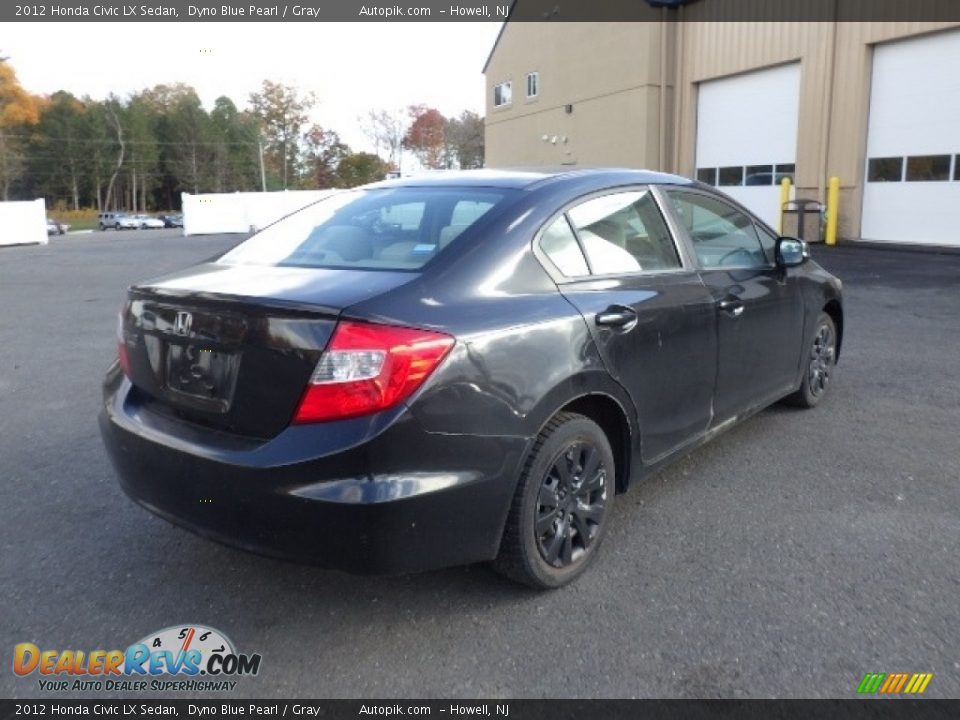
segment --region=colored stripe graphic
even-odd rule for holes
[[[866,673],[857,690],[858,693],[873,694],[877,692],[886,675],[882,673]]]
[[[857,694],[910,694],[914,695],[924,693],[933,677],[933,673],[866,673],[857,688]]]

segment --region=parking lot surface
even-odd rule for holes
[[[933,672],[927,696],[960,695],[960,443],[960,257],[856,248],[815,248],[815,256],[845,281],[846,331],[840,366],[830,396],[813,412],[774,406],[617,499],[613,525],[595,565],[568,589],[542,595],[514,585],[480,565],[392,579],[358,577],[254,556],[201,539],[143,511],[122,494],[101,444],[96,422],[102,374],[114,357],[116,316],[126,284],[213,256],[239,241],[236,236],[180,237],[175,230],[66,236],[40,247],[0,248],[0,650],[8,656],[0,680],[0,696],[40,697],[36,676],[16,678],[9,667],[14,644],[33,641],[44,649],[120,649],[155,630],[182,623],[202,623],[224,631],[241,652],[262,654],[260,674],[241,681],[232,697],[770,697],[852,697],[865,672]]]

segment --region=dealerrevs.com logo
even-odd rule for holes
[[[262,655],[238,653],[230,640],[218,630],[193,623],[169,627],[147,636],[123,650],[70,650],[42,649],[34,643],[19,643],[14,648],[13,670],[17,676],[26,677],[37,675],[38,689],[47,692],[82,691],[233,691],[237,684],[237,677],[258,675]]]

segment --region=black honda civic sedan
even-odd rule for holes
[[[515,580],[540,588],[561,587],[586,569],[607,532],[615,497],[640,479],[760,409],[783,398],[803,407],[816,406],[827,392],[843,336],[842,284],[812,261],[802,241],[782,237],[727,197],[706,186],[675,176],[632,170],[514,172],[485,170],[390,181],[332,195],[276,223],[215,260],[130,287],[118,324],[118,360],[107,373],[100,430],[124,489],[142,507],[198,533],[246,549],[364,573],[400,573],[486,560]]]

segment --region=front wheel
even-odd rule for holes
[[[507,521],[499,554],[494,563],[494,569],[508,577],[537,589],[557,588],[570,582],[582,574],[592,560],[607,530],[615,493],[615,464],[610,444],[602,429],[590,419],[574,413],[560,413],[548,423],[538,437],[524,467]]]
[[[808,346],[808,353],[805,358],[805,373],[799,388],[784,400],[789,404],[803,408],[812,408],[819,404],[825,396],[832,378],[837,358],[837,331],[833,319],[826,313],[821,313],[817,321],[812,342]]]

